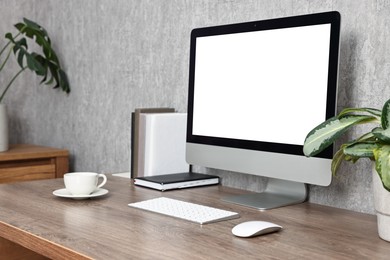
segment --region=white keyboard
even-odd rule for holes
[[[128,204],[131,207],[137,208],[149,211],[182,219],[201,224],[205,224],[219,221],[231,219],[240,217],[238,213],[206,206],[182,201],[163,197],[159,197],[161,198],[152,199],[144,201]]]

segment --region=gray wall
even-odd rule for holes
[[[70,79],[72,91],[69,96],[40,84],[38,79],[28,71],[17,81],[6,97],[5,103],[8,109],[10,124],[10,142],[15,143],[32,143],[69,149],[71,156],[71,169],[79,171],[120,172],[129,171],[130,145],[130,114],[136,107],[150,107],[171,106],[182,112],[186,111],[188,73],[189,37],[192,28],[206,26],[334,10],[338,10],[342,16],[339,98],[338,109],[348,106],[361,106],[380,107],[389,96],[388,77],[390,69],[388,46],[390,42],[390,5],[388,1],[324,0],[311,1],[297,0],[164,0],[120,0],[116,1],[92,0],[0,0],[0,36],[13,29],[12,25],[25,16],[45,26],[51,37]],[[311,187],[310,200],[314,202],[373,213],[371,190],[370,162],[361,161],[355,165],[344,165],[330,187]],[[234,173],[209,170],[222,176],[224,185],[247,188],[253,191],[263,188],[263,179],[252,176],[244,176]],[[6,78],[12,75],[15,64],[8,64],[9,69],[1,73],[0,86],[5,84]]]

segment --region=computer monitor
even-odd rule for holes
[[[305,201],[307,197],[306,184],[326,186],[331,182],[331,160],[333,153],[332,147],[314,158],[308,158],[303,155],[303,145],[306,135],[315,126],[336,114],[336,105],[340,22],[340,13],[330,12],[194,29],[191,33],[186,158],[190,164],[254,175],[269,177],[268,185],[263,193],[245,194],[239,197],[225,198],[229,201],[261,209],[273,208]]]

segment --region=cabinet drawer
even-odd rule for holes
[[[0,183],[5,183],[9,182],[22,181],[33,180],[46,179],[55,178],[55,173],[56,169],[54,164],[48,164],[46,165],[40,165],[20,167],[2,168],[0,170]]]

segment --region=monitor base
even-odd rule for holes
[[[253,208],[260,210],[264,210],[296,204],[304,202],[307,198],[307,189],[306,184],[302,183],[295,182],[277,179],[269,178],[269,180],[265,190],[261,193],[255,193],[239,195],[232,196],[224,198],[222,200],[233,203]]]

